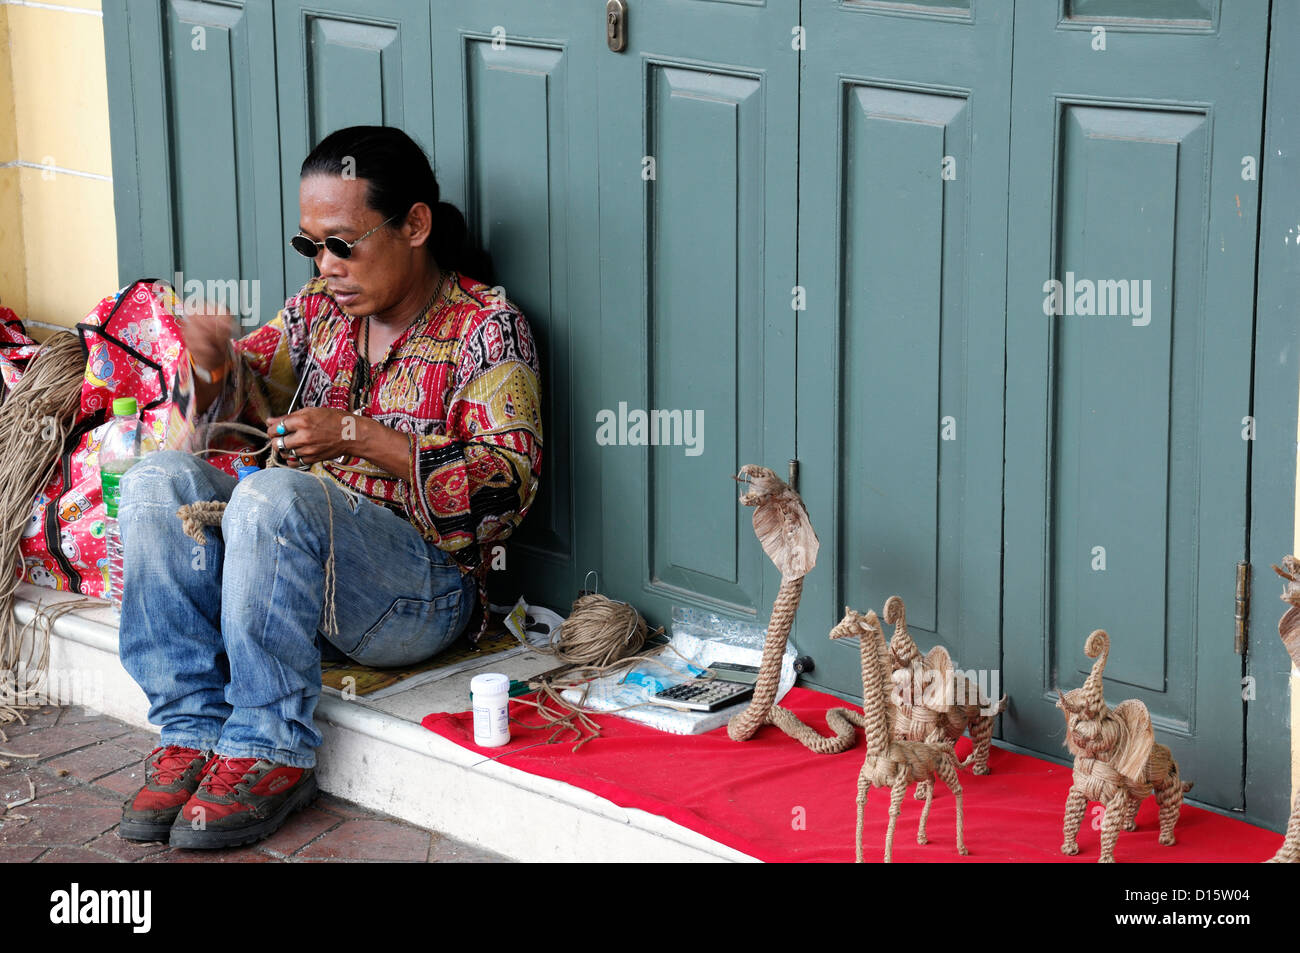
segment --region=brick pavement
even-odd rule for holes
[[[312,805],[293,814],[276,834],[254,845],[218,850],[181,850],[163,844],[126,841],[117,836],[123,799],[144,784],[145,758],[157,744],[158,735],[72,705],[24,711],[25,724],[16,722],[0,727],[0,751],[38,754],[37,759],[0,758],[0,862],[148,863],[231,862],[504,862],[507,858],[323,793]],[[34,789],[35,800],[10,808],[6,806],[28,797]]]

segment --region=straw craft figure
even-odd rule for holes
[[[894,687],[892,698],[896,706],[895,737],[900,740],[936,742],[945,739],[955,742],[969,729],[973,745],[972,753],[959,766],[970,767],[975,775],[989,774],[988,761],[995,719],[1007,706],[1007,695],[995,703],[981,695],[977,684],[957,670],[944,646],[936,646],[923,656],[907,629],[903,599],[892,595],[884,605],[884,621],[896,627],[888,647]],[[915,796],[919,800],[928,797],[928,784],[918,784]]]
[[[1279,634],[1293,664],[1300,668],[1300,561],[1293,554],[1283,558],[1283,568],[1273,567],[1276,573],[1287,580],[1281,599],[1290,606],[1279,622]],[[1269,862],[1277,863],[1300,863],[1300,792],[1296,793],[1283,845]]]
[[[897,740],[894,731],[895,708],[891,701],[890,656],[875,611],[869,611],[864,615],[846,607],[844,618],[830,633],[830,639],[858,637],[862,670],[867,753],[858,777],[857,802],[856,861],[863,862],[862,833],[866,803],[871,787],[888,787],[892,792],[883,861],[891,863],[893,838],[906,787],[911,782],[928,782],[930,794],[926,799],[918,828],[917,843],[927,844],[926,825],[932,802],[934,780],[936,776],[953,792],[956,808],[956,845],[959,855],[968,854],[963,838],[962,788],[957,776],[957,761],[951,740],[928,742]]]
[[[1078,854],[1077,834],[1087,802],[1096,801],[1104,805],[1099,862],[1114,863],[1114,849],[1120,829],[1136,830],[1135,816],[1142,799],[1154,792],[1159,808],[1160,830],[1159,843],[1166,846],[1175,844],[1174,829],[1178,819],[1184,793],[1193,786],[1182,781],[1169,747],[1155,743],[1153,726],[1147,706],[1139,700],[1127,700],[1111,710],[1103,698],[1103,674],[1109,650],[1109,637],[1104,630],[1094,630],[1085,642],[1085,654],[1096,661],[1083,687],[1061,693],[1057,703],[1067,722],[1066,746],[1075,757],[1073,779],[1065,807],[1063,855]]]
[[[774,725],[815,752],[825,754],[840,753],[856,745],[855,725],[862,725],[862,715],[854,709],[838,708],[827,711],[826,719],[834,737],[824,737],[787,709],[775,704],[784,653],[801,597],[804,576],[815,566],[819,543],[799,494],[768,468],[752,464],[743,466],[735,479],[747,487],[739,502],[754,509],[753,527],[761,546],[783,577],[772,608],[751,704],[728,721],[728,736],[735,741],[749,741],[763,725]]]

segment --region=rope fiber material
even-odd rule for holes
[[[651,633],[645,619],[630,605],[596,593],[581,595],[573,604],[568,618],[560,626],[557,640],[550,646],[533,648],[560,660],[563,665],[530,681],[530,686],[538,691],[538,701],[515,699],[521,703],[536,708],[546,721],[539,725],[530,725],[511,719],[521,727],[531,730],[554,728],[546,743],[555,743],[567,732],[573,732],[578,740],[571,751],[575,752],[602,733],[600,727],[583,709],[592,680],[625,670],[642,661],[663,665],[656,657],[666,646],[660,646],[647,653],[641,652],[651,634],[662,634],[662,626]],[[573,705],[561,696],[561,691],[581,687],[583,695]],[[610,710],[621,712],[637,705]]]
[[[73,599],[42,608],[38,603],[36,616],[19,630],[14,615],[16,591],[23,578],[20,543],[32,514],[32,502],[54,476],[80,404],[80,395],[85,373],[85,356],[78,336],[67,331],[52,334],[31,359],[23,375],[0,406],[0,445],[5,448],[0,465],[0,480],[7,489],[0,497],[0,545],[3,549],[3,564],[12,568],[0,579],[0,697],[13,700],[0,704],[0,726],[15,721],[26,723],[20,711],[40,706],[29,702],[34,684],[39,686],[48,666],[50,629],[59,616],[78,608],[103,607],[100,599]],[[0,741],[8,740],[0,729]]]

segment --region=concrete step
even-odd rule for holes
[[[315,721],[325,740],[318,750],[318,773],[323,791],[522,861],[579,862],[689,862],[754,861],[748,856],[654,814],[622,807],[573,785],[525,773],[457,745],[421,727],[420,720],[430,712],[468,709],[469,685],[475,669],[375,700],[347,699],[328,689],[321,694]],[[107,602],[100,607],[73,610],[56,622],[51,638],[49,666],[79,703],[139,727],[149,727],[147,698],[122,667],[118,655],[117,615]],[[14,616],[22,625],[41,607],[80,597],[23,583],[18,590]],[[523,680],[553,666],[553,661],[532,652],[502,660],[486,659],[482,666]]]

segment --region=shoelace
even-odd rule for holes
[[[190,767],[195,759],[203,754],[196,749],[172,746],[166,748],[159,747],[153,750],[149,756],[160,755],[150,763],[154,769],[153,781],[158,784],[165,785],[180,779]]]
[[[235,792],[235,786],[242,782],[259,759],[253,758],[233,758],[217,757],[214,764],[203,778],[201,786],[216,795],[223,796]]]

